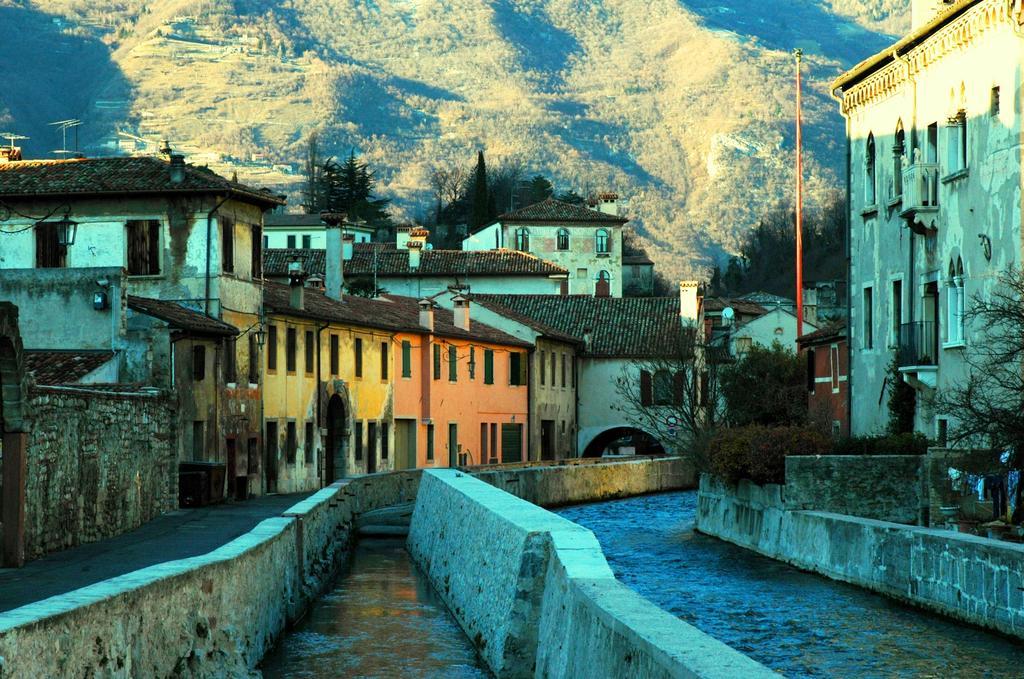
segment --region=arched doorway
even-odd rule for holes
[[[20,567],[24,562],[25,526],[25,501],[27,462],[27,435],[23,353],[18,325],[18,309],[12,304],[0,301],[0,525],[0,564],[10,567]]]
[[[324,477],[325,485],[332,483],[345,475],[348,432],[347,414],[344,402],[341,396],[334,394],[329,400],[327,410],[327,442],[325,454],[325,468]]]
[[[614,455],[618,451],[626,451],[631,449],[636,455],[666,455],[664,447],[658,440],[646,432],[636,428],[623,426],[609,429],[597,435],[584,449],[583,457],[601,457],[607,451]]]

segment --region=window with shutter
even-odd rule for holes
[[[441,348],[439,344],[435,343],[433,346],[433,380],[440,380],[441,374]]]
[[[297,332],[295,328],[287,328],[286,333],[286,368],[287,372],[292,373],[296,372],[297,360]]]
[[[251,277],[254,279],[262,279],[262,253],[264,245],[264,238],[262,234],[262,228],[258,225],[250,225],[251,243]]]
[[[386,342],[381,342],[381,352],[380,356],[381,364],[381,380],[386,382],[389,378],[389,344]]]
[[[127,264],[128,274],[132,276],[155,275],[160,274],[160,223],[156,220],[131,220],[126,222],[127,248]]]
[[[520,367],[521,355],[517,352],[512,352],[510,355],[509,367],[510,365],[510,376],[509,381],[510,385],[517,386],[521,384],[520,379]]]
[[[67,246],[60,244],[57,225],[53,223],[40,222],[35,225],[36,249],[36,268],[61,268],[66,266]]]
[[[234,273],[234,221],[225,217],[221,217],[222,251],[222,272],[227,273]]]
[[[640,390],[641,406],[651,406],[653,403],[652,388],[652,377],[650,372],[646,371],[640,371]]]
[[[362,338],[355,338],[354,343],[354,374],[356,378],[361,378],[363,374],[363,361]]]
[[[267,349],[267,367],[268,371],[276,371],[277,367],[278,353],[278,334],[276,326],[268,326]]]
[[[402,342],[402,377],[407,378],[411,377],[411,343],[407,340]]]
[[[494,357],[493,350],[489,349],[484,349],[484,383],[488,385],[494,385]]]
[[[304,351],[305,365],[305,372],[311,375],[314,371],[314,350],[315,344],[313,331],[307,330],[304,337],[305,341]]]
[[[458,363],[457,350],[457,346],[449,346],[448,353],[449,375],[449,381],[453,382],[457,382],[457,369]]]

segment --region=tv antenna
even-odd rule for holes
[[[78,155],[78,128],[83,122],[77,119],[67,119],[50,123],[51,126],[57,127],[61,130],[62,136],[62,148],[53,152],[53,153],[64,156],[74,155]],[[67,142],[68,130],[74,130],[74,151],[67,149]]]
[[[15,141],[27,140],[31,137],[9,132],[0,132],[0,136],[8,141],[9,150],[13,151],[15,148]]]

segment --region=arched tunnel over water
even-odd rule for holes
[[[693,530],[698,494],[692,490],[563,508],[557,513],[594,531],[615,574],[624,583],[664,609],[788,677],[906,677],[925,678],[1024,677],[1024,644],[892,601],[885,597],[802,571]],[[263,662],[266,677],[487,677],[472,645],[397,540],[362,542],[334,587]]]

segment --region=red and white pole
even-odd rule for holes
[[[803,263],[802,240],[803,206],[803,170],[802,147],[802,91],[801,74],[802,50],[798,49],[794,52],[796,59],[796,201],[796,297],[797,337],[801,337],[803,333]]]

